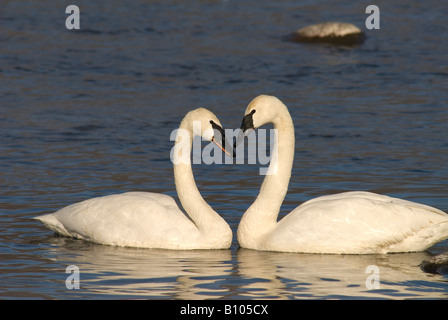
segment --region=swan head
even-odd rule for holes
[[[255,129],[263,125],[274,121],[278,117],[280,109],[286,108],[282,102],[277,98],[273,96],[265,95],[260,95],[251,101],[246,109],[242,123],[241,128],[244,132],[250,129]]]
[[[194,136],[201,136],[204,140],[212,142],[222,149],[225,153],[231,156],[225,148],[225,133],[223,128],[219,120],[214,113],[204,108],[199,108],[189,112],[185,117],[183,121],[188,121],[188,126]]]

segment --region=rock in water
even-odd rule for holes
[[[365,40],[365,36],[361,29],[350,23],[336,22],[327,22],[309,26],[298,30],[291,35],[291,40],[298,42],[320,42],[338,45],[359,45]]]
[[[424,271],[429,273],[448,274],[448,252],[446,252],[429,258],[425,260],[420,264],[420,268]]]

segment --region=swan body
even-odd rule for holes
[[[179,199],[191,220],[180,209],[173,198],[167,195],[148,192],[129,192],[90,199],[67,206],[54,213],[41,216],[34,218],[40,221],[48,228],[62,235],[87,240],[101,244],[120,246],[185,250],[200,249],[226,249],[230,247],[232,240],[232,232],[228,224],[205,202],[195,184],[190,159],[193,135],[199,135],[208,140],[214,141],[213,129],[222,128],[220,122],[213,113],[203,108],[199,108],[188,113],[181,122],[176,138],[173,158],[175,183]],[[201,132],[194,128],[193,122],[200,121]],[[182,141],[184,138],[190,141]]]
[[[242,130],[253,129],[272,121],[278,135],[277,144],[274,148],[269,169],[260,189],[259,195],[243,216],[237,230],[237,238],[241,247],[258,250],[309,253],[352,254],[368,254],[423,251],[438,242],[448,238],[448,215],[438,209],[418,203],[363,191],[347,192],[315,198],[303,203],[277,222],[279,211],[288,188],[293,161],[295,140],[293,123],[286,106],[278,98],[263,95],[254,99],[247,107],[242,126]]]

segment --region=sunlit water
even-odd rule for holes
[[[171,251],[108,247],[56,236],[31,218],[88,198],[133,190],[160,192],[176,197],[169,156],[172,145],[169,137],[187,111],[197,107],[206,107],[215,112],[225,127],[239,128],[245,107],[259,93],[275,94],[289,107],[296,129],[296,152],[291,184],[281,213],[286,213],[305,200],[321,195],[350,190],[368,190],[424,203],[448,211],[447,125],[448,77],[446,18],[446,4],[441,1],[378,3],[381,10],[381,29],[368,31],[364,27],[366,3],[345,1],[330,5],[317,1],[188,1],[134,1],[125,4],[119,1],[75,1],[81,10],[81,31],[65,30],[65,4],[47,1],[6,1],[0,13],[0,297],[8,299],[24,298],[65,299],[89,298],[220,299],[265,299],[448,298],[448,276],[424,273],[418,265],[430,255],[448,250],[448,241],[441,242],[425,253],[355,256],[290,254],[262,252],[240,249],[235,238],[230,250],[206,251]],[[255,198],[263,177],[258,174],[259,165],[222,165],[194,165],[197,184],[204,197],[229,223],[235,232],[242,214]],[[305,25],[334,20],[352,22],[363,28],[368,38],[362,46],[349,48],[299,44],[285,41],[284,36]],[[80,272],[80,289],[66,288],[66,267],[76,265]],[[372,288],[367,268],[372,265],[379,268],[379,288]]]

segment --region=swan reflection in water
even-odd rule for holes
[[[441,287],[433,287],[434,277],[442,276],[424,273],[419,267],[420,263],[430,255],[426,252],[381,255],[323,255],[257,251],[240,248],[236,250],[196,250],[176,251],[157,249],[145,249],[114,247],[87,243],[79,240],[59,238],[65,245],[53,247],[55,260],[79,266],[81,288],[72,293],[81,297],[118,296],[129,298],[182,299],[322,299],[373,298],[398,299],[409,298],[448,298],[448,293]],[[371,273],[365,273],[369,265],[378,266],[380,289],[370,289],[365,285]]]
[[[442,288],[431,288],[432,275],[422,272],[418,265],[430,254],[426,252],[406,253],[383,255],[349,255],[305,254],[274,252],[267,252],[245,249],[238,249],[237,256],[240,276],[260,280],[246,288],[246,295],[254,298],[275,297],[282,297],[292,299],[319,298],[331,299],[364,298],[380,298],[391,299],[414,298],[448,298],[448,293]],[[371,288],[369,278],[375,274],[367,268],[373,265],[378,272],[379,289]]]

